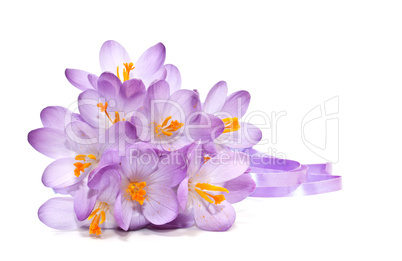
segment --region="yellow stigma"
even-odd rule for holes
[[[77,162],[73,164],[75,167],[74,174],[77,178],[78,177],[81,175],[81,172],[84,172],[86,168],[90,167],[93,164],[89,163],[83,163],[79,162],[80,161],[84,161],[84,162],[88,159],[96,160],[96,158],[95,156],[91,154],[87,155],[80,154],[75,157],[75,158],[78,162]]]
[[[172,116],[170,116],[166,118],[161,125],[159,125],[155,126],[155,133],[157,137],[161,137],[162,134],[168,136],[174,135],[173,134],[173,132],[178,130],[179,129],[184,126],[184,123],[180,123],[176,120],[171,120]],[[168,122],[170,121],[170,123],[168,126]]]
[[[132,62],[128,63],[123,63],[123,64],[125,68],[123,68],[123,82],[129,80],[130,71],[134,69],[135,68]],[[117,66],[117,77],[121,80],[119,73],[119,66]]]
[[[224,201],[225,199],[224,195],[220,194],[221,195],[213,195],[204,191],[204,190],[209,191],[216,191],[229,193],[229,191],[225,188],[205,183],[197,183],[195,187],[195,191],[204,199],[208,202],[212,204],[213,202],[216,206],[217,205]]]
[[[92,234],[97,235],[101,235],[101,229],[98,224],[102,224],[106,219],[106,214],[105,212],[109,209],[109,205],[105,202],[100,202],[97,208],[93,210],[91,214],[88,218],[88,220],[93,219],[90,225],[89,229],[89,233]]]
[[[240,125],[237,117],[233,117],[235,118],[226,118],[222,120],[225,126],[223,133],[226,133],[236,131],[240,129]]]
[[[127,199],[139,202],[140,205],[143,205],[143,203],[146,197],[146,190],[143,189],[146,187],[146,182],[131,182],[128,186],[126,190],[127,195],[126,196]]]
[[[104,112],[105,114],[112,124],[114,124],[120,121],[125,121],[125,119],[120,119],[119,111],[118,113],[116,110],[115,114],[115,118],[116,119],[112,120],[108,112],[107,111],[108,104],[106,101],[104,105],[103,103],[98,103],[97,106],[100,110],[100,112]]]

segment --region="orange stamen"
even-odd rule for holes
[[[162,124],[161,128],[162,127],[165,127],[166,126],[168,121],[173,117],[171,116],[170,116],[166,118]]]
[[[204,164],[209,160],[212,158],[208,156],[204,156]]]
[[[224,195],[214,195],[216,196],[208,195],[211,196],[214,200],[216,205],[217,205],[223,202],[225,199]]]
[[[134,69],[135,68],[133,63],[131,62],[129,63],[123,63],[123,64],[125,68],[123,68],[123,82],[129,80],[130,71]],[[119,66],[117,66],[117,77],[121,80],[119,73]]]
[[[108,104],[106,101],[104,106],[103,103],[98,103],[97,106],[98,107],[100,108],[100,112],[104,112],[105,114],[108,118],[112,124],[116,123],[120,121],[124,121],[125,119],[120,120],[120,117],[119,112],[116,111],[115,114],[115,120],[112,120],[110,116],[107,111]]]
[[[100,209],[101,208],[98,208],[94,210],[93,211],[89,217],[88,216],[88,220],[93,218],[98,212]]]
[[[225,126],[223,133],[226,133],[236,131],[240,129],[240,125],[237,117],[233,117],[235,118],[226,118],[222,120]]]
[[[99,227],[99,223],[100,215],[96,215],[92,221],[89,228],[89,233],[92,234],[97,235],[101,235],[101,228]]]
[[[75,159],[76,160],[80,160],[85,161],[86,159],[86,155],[84,155],[80,154],[76,156]]]
[[[103,103],[99,103],[98,102],[97,107],[99,107],[101,112],[106,112],[108,105],[108,104],[106,101],[104,106]]]
[[[146,187],[146,182],[131,182],[128,186],[126,190],[127,195],[126,196],[127,199],[130,200],[136,201],[140,203],[140,205],[143,205],[143,203],[146,198],[146,190],[143,189]]]
[[[90,154],[87,156],[87,157],[93,160],[96,160],[96,157],[94,155]]]
[[[100,216],[101,214],[101,219],[100,224],[104,223],[106,220],[106,215],[104,211],[101,211]]]
[[[196,187],[202,190],[215,191],[217,191],[229,193],[229,191],[225,188],[224,188],[217,186],[205,183],[198,183],[197,182]]]
[[[195,190],[200,196],[208,202],[212,204],[213,202],[216,206],[217,205],[223,202],[225,199],[224,195],[213,195],[204,191],[204,190],[211,191],[216,191],[229,193],[229,191],[225,188],[205,183],[197,183],[195,187],[196,187]]]
[[[169,119],[170,121],[172,117],[173,116],[169,116],[163,121],[161,125],[159,125],[155,126],[155,133],[156,133],[158,137],[160,137],[159,130],[163,134],[167,136],[172,136],[174,131],[176,131],[185,125],[183,124],[185,123],[180,123],[176,120],[172,120],[168,126]]]
[[[195,190],[201,197],[207,201],[212,204],[213,203],[215,202],[213,201],[207,196],[210,195],[205,192],[195,188]]]
[[[101,235],[101,229],[98,224],[102,224],[106,219],[106,214],[105,212],[109,209],[109,205],[105,202],[100,202],[98,206],[100,206],[94,210],[88,218],[88,220],[93,219],[90,225],[89,229],[89,233],[92,234],[97,235]]]
[[[125,119],[124,118],[120,120],[120,117],[119,112],[116,111],[115,114],[115,121],[114,119],[113,124],[121,121],[125,121]]]
[[[89,163],[84,163],[84,164],[80,162],[75,162],[77,163],[74,163],[75,168],[76,167],[74,171],[75,176],[78,177],[80,176],[81,172],[84,172],[86,168],[87,168],[93,164]]]
[[[78,177],[81,175],[81,172],[84,172],[87,167],[91,166],[91,163],[85,163],[77,162],[73,164],[75,167],[74,174],[77,178]],[[80,154],[75,157],[75,160],[84,161],[86,161],[87,158],[94,160],[96,160],[96,158],[95,156],[91,154],[87,155]]]

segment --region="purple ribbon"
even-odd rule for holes
[[[341,177],[332,175],[332,163],[316,164],[302,164],[296,161],[276,158],[262,153],[252,149],[249,153],[251,160],[251,170],[250,174],[256,184],[256,189],[249,197],[286,197],[302,195],[313,195],[341,190],[342,186],[342,182]]]

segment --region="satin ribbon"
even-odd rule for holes
[[[250,175],[256,183],[256,189],[249,197],[286,197],[302,195],[312,195],[330,192],[337,191],[342,189],[342,182],[341,177],[332,175],[332,163],[316,164],[302,164],[296,161],[276,158],[262,153],[252,149],[248,151],[251,161],[250,170]]]

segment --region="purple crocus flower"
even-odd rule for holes
[[[78,219],[82,220],[86,218],[89,210],[85,202],[93,200],[88,196],[90,189],[87,185],[91,173],[96,171],[105,166],[116,163],[115,149],[119,149],[119,145],[125,145],[125,140],[135,138],[135,129],[131,123],[127,122],[120,122],[114,125],[101,135],[96,130],[86,123],[78,119],[66,109],[61,107],[48,107],[42,111],[41,116],[44,127],[31,131],[28,135],[28,141],[36,150],[49,157],[56,159],[44,170],[42,181],[45,186],[52,188],[58,193],[74,195],[75,207]],[[64,129],[64,124],[65,115],[73,119]]]
[[[166,53],[165,47],[161,42],[151,47],[144,52],[134,64],[124,47],[117,42],[112,40],[108,40],[102,46],[100,52],[99,59],[102,72],[108,72],[113,73],[123,82],[132,79],[138,79],[144,82],[145,86],[149,86],[153,82],[160,79],[167,80],[171,85],[172,91],[180,90],[181,80],[180,71],[173,65],[170,64],[164,65]],[[65,74],[70,83],[79,89],[84,91],[90,89],[97,89],[97,76],[81,70],[73,69],[66,69]]]
[[[225,128],[222,134],[214,140],[214,143],[219,146],[226,146],[235,149],[248,148],[252,147],[260,141],[262,137],[262,133],[260,129],[252,124],[240,121],[240,118],[243,117],[246,112],[250,102],[250,94],[246,91],[239,91],[227,96],[228,90],[226,82],[222,81],[214,85],[209,92],[203,105],[203,111],[207,113],[212,114],[220,118],[224,122]]]
[[[137,79],[126,80],[123,84],[113,73],[106,72],[101,75],[97,81],[98,90],[86,90],[79,95],[78,102],[78,107],[83,119],[88,123],[95,128],[103,129],[107,129],[115,123],[128,120],[136,109],[140,108],[142,106],[145,95],[145,87],[142,81]]]
[[[189,152],[189,163],[187,169],[187,176],[180,184],[177,191],[178,198],[181,209],[181,214],[180,218],[168,224],[171,227],[179,227],[183,224],[188,227],[192,216],[198,227],[206,230],[215,231],[224,231],[229,229],[235,221],[236,214],[234,209],[231,204],[238,202],[244,199],[254,191],[255,187],[255,183],[251,177],[245,173],[249,168],[250,163],[249,158],[246,154],[228,151],[220,153],[204,163],[204,159],[200,145],[195,145]]]
[[[139,139],[148,143],[156,149],[160,151],[175,151],[185,147],[195,141],[209,142],[216,138],[223,132],[224,128],[223,122],[217,117],[206,113],[202,113],[201,106],[198,93],[190,90],[179,90],[170,95],[170,91],[169,84],[162,80],[155,83],[148,88],[144,101],[144,106],[134,114],[132,121],[136,127]]]
[[[82,222],[77,219],[74,209],[74,199],[70,197],[59,197],[53,198],[44,203],[39,209],[38,212],[39,219],[48,226],[56,229],[65,230],[75,229],[81,227],[89,227],[89,234],[101,235],[101,229],[117,228],[119,227],[114,218],[114,214],[113,209],[120,182],[120,177],[117,173],[113,175],[110,171],[103,171],[102,174],[96,175],[89,184],[94,190],[94,195],[91,196],[95,199],[91,205],[91,210]]]
[[[179,154],[175,153],[164,154],[161,158],[148,144],[140,142],[133,145],[127,150],[126,156],[122,158],[121,166],[118,170],[121,177],[120,189],[114,207],[116,221],[123,230],[137,230],[151,223],[157,225],[161,225],[169,222],[176,218],[179,209],[176,195],[172,188],[176,186],[182,181],[185,176],[185,161]]]
[[[125,136],[121,133],[117,133],[121,130],[130,130],[127,132],[135,136],[135,130],[131,124],[127,122],[121,122],[125,125],[124,129],[117,125],[106,132],[105,136],[116,142],[116,143],[107,142],[103,143],[98,142],[107,138],[99,137],[98,132],[93,128],[84,122],[76,120],[68,124],[65,130],[48,127],[41,128],[31,131],[28,135],[28,142],[38,151],[47,156],[56,159],[45,170],[42,179],[45,186],[57,189],[67,188],[76,184],[83,180],[91,171],[97,167],[100,162],[102,154],[110,148],[116,147],[119,143],[119,139]]]

